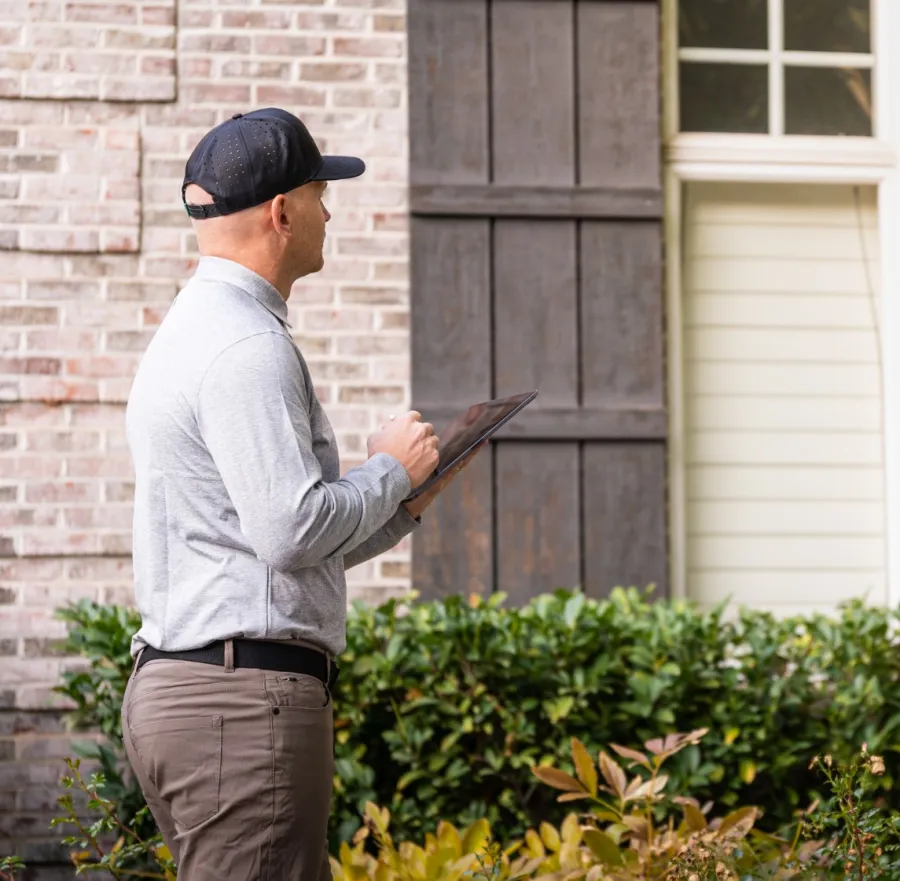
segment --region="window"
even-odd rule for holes
[[[870,0],[678,0],[679,130],[686,132],[733,132],[778,135],[873,136],[872,106],[873,64]]]

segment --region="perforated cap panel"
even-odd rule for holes
[[[182,194],[190,183],[198,185],[213,197],[213,204],[205,206],[185,206],[190,216],[197,218],[212,217],[247,209],[301,186],[312,180],[326,180],[356,177],[366,169],[362,160],[351,157],[323,157],[306,127],[298,118],[281,109],[268,108],[243,115],[237,114],[208,133],[196,146],[186,165]]]

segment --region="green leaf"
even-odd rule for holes
[[[584,605],[585,599],[583,594],[577,594],[565,603],[564,612],[564,620],[567,627],[573,628],[578,617]]]
[[[583,839],[593,854],[606,866],[615,867],[624,865],[622,855],[616,843],[606,832],[593,828],[584,828],[583,833]]]
[[[739,775],[742,781],[748,785],[754,781],[757,769],[755,763],[749,759],[745,759],[741,761]]]

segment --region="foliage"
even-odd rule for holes
[[[106,781],[101,773],[93,773],[86,783],[80,769],[80,760],[70,759],[66,761],[70,773],[61,780],[66,791],[57,801],[62,814],[51,821],[51,827],[74,826],[78,834],[65,837],[61,843],[76,848],[71,854],[78,875],[90,872],[105,872],[117,879],[132,877],[153,878],[163,881],[175,881],[176,873],[171,854],[158,833],[149,839],[143,838],[137,829],[145,824],[146,806],[129,824],[119,819],[121,807],[103,793]],[[73,790],[87,796],[87,809],[98,817],[87,827],[76,810]],[[148,856],[156,871],[147,871]]]
[[[804,832],[809,836],[821,837],[825,840],[822,852],[829,864],[843,868],[847,877],[857,881],[869,879],[900,879],[900,813],[885,809],[882,780],[885,770],[884,757],[870,754],[865,743],[860,753],[846,764],[836,764],[830,755],[814,758],[810,767],[817,768],[828,782],[830,797],[804,821]]]
[[[368,803],[363,827],[355,834],[353,847],[343,842],[338,859],[331,858],[334,881],[457,881],[461,879],[556,879],[568,881],[684,881],[778,878],[784,880],[812,877],[817,870],[793,845],[766,835],[753,835],[753,826],[759,812],[750,806],[738,809],[724,817],[709,820],[694,798],[667,795],[668,776],[660,771],[665,762],[697,742],[708,732],[700,730],[647,741],[647,754],[616,745],[610,748],[628,763],[625,767],[602,750],[596,763],[580,741],[572,739],[572,760],[577,778],[551,765],[531,769],[537,779],[562,792],[559,802],[589,801],[591,807],[583,814],[569,813],[559,829],[545,821],[503,849],[492,840],[489,823],[481,818],[462,832],[446,821],[440,821],[435,834],[428,833],[422,847],[406,841],[397,846],[389,830],[390,811]],[[636,767],[638,771],[629,782],[625,768]],[[676,825],[673,813],[683,816]]]
[[[0,881],[14,881],[15,873],[25,868],[23,861],[17,856],[0,857]]]
[[[452,597],[440,602],[389,602],[377,607],[354,606],[348,618],[348,641],[335,698],[336,772],[331,848],[352,839],[368,801],[388,809],[397,838],[422,841],[443,818],[462,828],[486,818],[498,840],[509,841],[545,820],[558,826],[566,813],[529,772],[533,765],[551,764],[571,770],[568,753],[573,736],[592,751],[611,741],[635,748],[661,731],[709,728],[702,754],[696,745],[686,746],[666,765],[672,788],[727,807],[754,803],[764,812],[759,825],[772,832],[793,822],[796,813],[822,794],[822,779],[808,767],[811,754],[828,754],[847,761],[855,744],[865,742],[885,760],[885,797],[890,806],[900,805],[891,787],[900,769],[900,654],[891,633],[895,613],[852,603],[835,619],[820,615],[780,620],[766,613],[745,611],[729,619],[720,608],[704,613],[681,601],[657,601],[629,588],[598,602],[563,590],[539,597],[522,608],[504,608],[502,594],[483,600]],[[119,704],[131,666],[128,644],[139,623],[135,613],[83,603],[63,613],[72,626],[67,647],[88,657],[90,669],[68,674],[60,690],[74,701],[74,725],[105,730],[111,739],[107,757],[100,756],[110,795],[132,816],[140,805],[140,793],[119,768]]]

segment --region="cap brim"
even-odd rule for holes
[[[327,181],[354,178],[363,174],[366,168],[365,163],[359,158],[347,156],[324,156],[320,170],[313,176],[312,180],[322,180]]]

